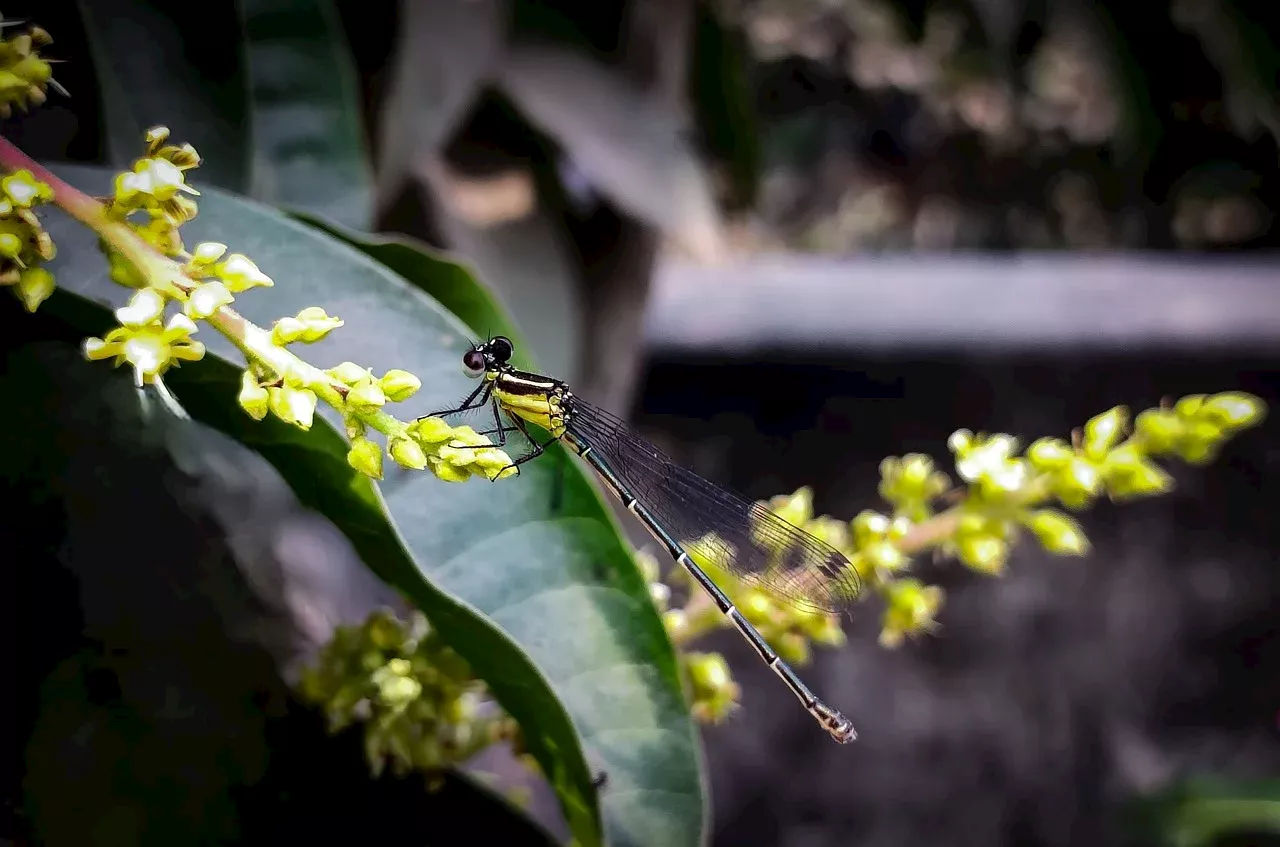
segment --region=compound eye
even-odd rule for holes
[[[504,364],[508,362],[513,353],[513,344],[509,339],[503,336],[497,336],[490,341],[488,346],[491,354],[496,361]]]
[[[486,370],[486,360],[484,355],[481,351],[473,349],[464,354],[462,362],[464,373],[471,378],[477,378],[483,375]]]

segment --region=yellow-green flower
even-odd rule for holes
[[[54,277],[47,269],[38,266],[19,269],[13,268],[7,273],[0,273],[0,286],[8,286],[12,288],[28,312],[34,313],[42,302],[51,296],[56,287]]]
[[[895,513],[917,522],[927,519],[932,513],[931,502],[950,488],[951,483],[949,477],[935,468],[932,459],[922,454],[908,454],[900,458],[891,456],[880,464],[881,482],[878,490],[882,498],[894,507]]]
[[[256,420],[263,420],[270,409],[269,402],[269,392],[260,382],[257,376],[250,369],[241,373],[241,389],[238,396],[238,403],[248,414]]]
[[[269,407],[274,414],[282,420],[308,431],[312,425],[317,402],[317,395],[311,389],[286,385],[280,386],[272,386],[268,388]]]
[[[706,723],[719,723],[729,716],[736,707],[741,688],[733,681],[727,662],[718,653],[685,653],[681,658],[691,690],[691,710],[697,720]]]
[[[7,118],[11,115],[14,107],[23,110],[42,104],[46,100],[48,87],[52,86],[61,91],[61,87],[53,80],[51,63],[39,55],[39,49],[53,42],[47,31],[33,25],[24,33],[10,36],[0,41],[0,117]]]
[[[884,613],[880,642],[883,646],[892,648],[901,644],[906,637],[930,631],[936,626],[936,616],[943,602],[943,594],[940,588],[924,584],[913,578],[898,579],[887,585],[885,591],[886,608]]]
[[[1031,469],[1027,460],[1014,455],[1018,445],[1017,440],[1008,435],[975,436],[967,430],[960,430],[953,434],[948,443],[956,457],[956,471],[959,476],[976,487],[981,494],[988,498],[999,498],[1018,493],[1025,487],[1031,476]]]
[[[199,360],[205,353],[204,345],[190,337],[198,328],[186,315],[175,314],[163,326],[158,318],[145,322],[128,323],[109,332],[105,338],[88,338],[84,343],[83,352],[90,360],[100,360],[114,357],[116,366],[128,361],[133,368],[139,384],[152,382],[168,368],[181,362]]]

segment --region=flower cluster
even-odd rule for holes
[[[114,359],[117,366],[127,362],[134,368],[139,384],[152,381],[166,368],[180,361],[192,361],[201,359],[205,352],[203,343],[191,339],[197,325],[183,313],[177,313],[165,320],[165,298],[153,288],[144,288],[133,295],[127,305],[116,310],[115,315],[120,324],[103,338],[87,338],[83,346],[84,355],[91,360]]]
[[[34,208],[53,199],[51,187],[37,180],[28,170],[19,170],[0,179],[0,284],[11,288],[29,312],[35,312],[39,305],[52,294],[55,286],[53,275],[39,264],[53,259],[56,252],[55,246],[34,212]]]
[[[1053,554],[1080,556],[1089,551],[1089,542],[1079,522],[1054,504],[1074,512],[1105,496],[1117,502],[1170,491],[1173,478],[1154,461],[1158,458],[1177,458],[1197,465],[1210,461],[1229,438],[1262,421],[1266,406],[1255,396],[1233,392],[1214,395],[1195,395],[1142,412],[1131,422],[1128,411],[1119,406],[1093,418],[1069,440],[1042,437],[1021,454],[1014,436],[957,431],[949,440],[960,488],[926,456],[918,454],[887,458],[881,465],[879,492],[890,508],[887,514],[866,509],[847,523],[813,513],[812,494],[808,488],[763,503],[772,512],[833,546],[847,557],[866,593],[878,596],[882,604],[880,643],[896,647],[909,637],[934,630],[944,598],[942,590],[908,575],[914,556],[931,550],[950,555],[978,573],[999,574],[1005,569],[1012,547],[1026,534]],[[797,607],[757,586],[734,577],[713,553],[724,549],[702,539],[685,541],[687,549],[776,650],[793,665],[808,662],[810,644],[840,645],[844,638],[836,616]],[[676,568],[664,583],[655,560],[641,553],[640,565],[672,640],[679,648],[728,623],[711,602]],[[740,691],[719,654],[687,652],[680,657],[695,714],[701,721],[720,721],[734,709]],[[685,606],[672,606],[670,586],[689,589]]]
[[[464,761],[494,741],[515,736],[515,724],[486,699],[485,685],[474,678],[465,662],[437,636],[418,612],[407,625],[385,610],[372,615],[359,627],[339,627],[314,664],[303,672],[298,689],[302,699],[323,709],[334,733],[358,722],[363,724],[366,754],[375,775],[389,763],[396,774],[414,770],[433,774]]]
[[[464,481],[474,476],[495,479],[516,473],[509,456],[468,426],[453,428],[436,418],[403,423],[384,411],[386,404],[406,400],[422,387],[418,378],[404,370],[393,369],[380,376],[350,361],[325,370],[309,364],[291,351],[290,345],[316,343],[344,323],[317,306],[277,320],[269,330],[253,325],[231,310],[238,294],[274,283],[250,258],[216,242],[199,243],[188,253],[179,229],[198,214],[197,191],[187,183],[187,173],[200,165],[199,153],[189,145],[168,144],[168,130],[160,126],[146,132],[145,154],[134,162],[131,170],[117,176],[102,211],[105,221],[100,242],[115,282],[136,290],[128,304],[115,312],[120,325],[102,338],[89,338],[83,347],[87,357],[131,365],[139,385],[157,381],[170,367],[203,357],[205,346],[192,338],[202,320],[229,337],[247,356],[237,401],[256,421],[271,415],[292,425],[309,430],[321,401],[340,411],[351,443],[347,459],[352,467],[373,478],[382,478],[384,454],[406,469],[427,470],[445,481]],[[385,448],[369,437],[371,429],[385,435]],[[180,308],[167,316],[170,303]]]
[[[22,111],[45,103],[49,86],[61,91],[61,87],[53,80],[51,62],[40,55],[40,49],[52,44],[52,38],[45,30],[31,25],[22,33],[0,40],[0,118],[7,118],[11,116],[15,107]],[[14,26],[17,22],[7,22],[0,18],[0,29]]]

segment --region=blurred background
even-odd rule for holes
[[[918,450],[941,460],[955,428],[1059,436],[1116,403],[1144,409],[1171,395],[1241,389],[1275,404],[1280,346],[1280,231],[1280,8],[1263,0],[673,0],[360,2],[333,3],[352,55],[373,169],[372,196],[334,197],[330,217],[356,227],[410,235],[463,256],[507,303],[543,369],[632,421],[658,445],[707,477],[758,499],[812,485],[817,511],[846,519],[874,505],[881,458]],[[1095,552],[1081,561],[1020,550],[1004,578],[981,577],[954,564],[920,564],[920,577],[948,591],[939,632],[891,650],[878,646],[875,613],[849,626],[849,646],[819,653],[807,678],[859,726],[855,747],[835,748],[732,632],[713,637],[744,689],[744,708],[726,724],[706,730],[715,845],[1105,845],[1170,843],[1149,810],[1187,801],[1185,781],[1229,781],[1280,820],[1280,792],[1256,788],[1280,770],[1280,549],[1275,424],[1234,441],[1211,468],[1176,472],[1178,491],[1148,503],[1096,507],[1083,517]],[[4,10],[55,32],[59,80],[73,93],[0,128],[37,158],[106,162],[114,153],[94,63],[113,63],[141,122],[164,122],[207,157],[201,178],[217,181],[216,137],[240,126],[236,5],[50,0]],[[188,112],[152,114],[151,89],[184,89]],[[1280,843],[1243,825],[1228,844]]]

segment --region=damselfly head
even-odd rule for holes
[[[484,342],[478,343],[463,356],[463,365],[464,371],[470,378],[478,378],[494,367],[504,365],[508,363],[513,353],[513,343],[504,336],[496,336]]]
[[[514,350],[512,342],[507,338],[503,336],[496,336],[486,343],[487,352],[497,364],[506,364],[510,359]]]

